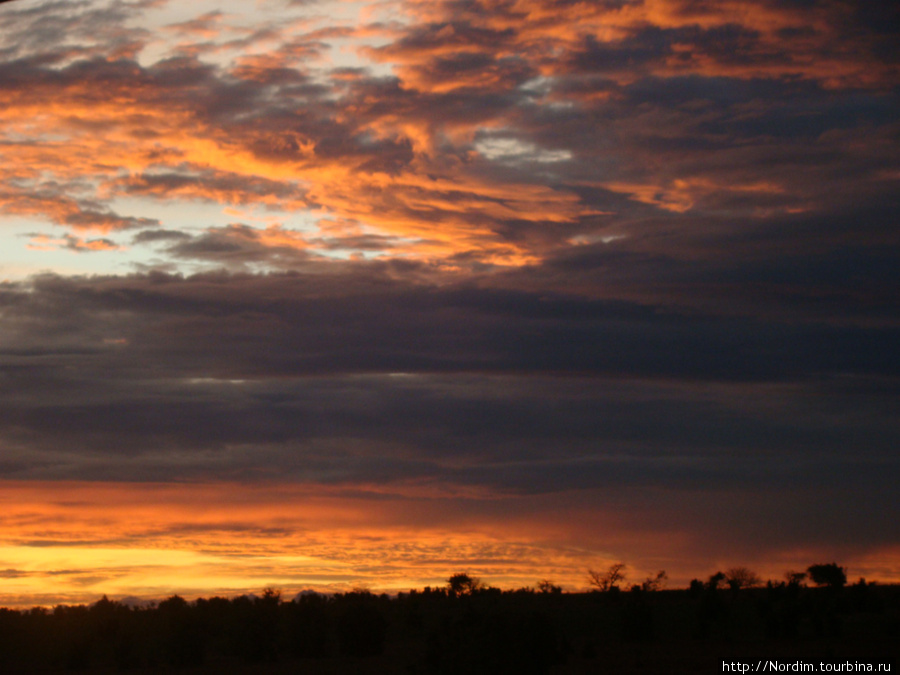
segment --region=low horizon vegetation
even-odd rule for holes
[[[578,594],[597,592],[687,590],[728,588],[734,589],[781,586],[805,587],[809,581],[815,586],[844,587],[848,582],[847,569],[834,562],[813,564],[803,571],[786,570],[780,580],[769,579],[764,581],[756,572],[745,566],[737,566],[710,574],[705,581],[695,577],[685,586],[668,588],[669,577],[664,569],[637,582],[628,583],[628,566],[618,561],[600,572],[590,567],[587,571],[585,588],[569,590],[547,578],[539,579],[534,586],[502,588],[493,586],[466,571],[452,574],[444,587],[424,586],[421,592],[436,593],[443,592],[456,597],[482,592],[528,592]],[[114,602],[135,608],[154,608],[161,602],[175,598],[184,599],[181,593],[175,592],[159,600],[126,595],[117,600],[105,593],[94,603],[74,603],[32,604],[31,609],[90,606],[99,602]],[[374,590],[366,586],[355,586],[347,591],[325,591],[308,588],[298,591],[292,600],[308,595],[331,597],[352,594],[374,594],[390,597],[402,596],[406,593],[417,593],[415,589],[390,592]],[[867,581],[863,576],[858,578],[856,585],[900,585],[895,583],[876,580]],[[256,600],[259,596],[250,592],[223,596],[230,599],[245,598]],[[281,597],[284,591],[273,584],[262,589],[264,594],[275,592]],[[24,607],[6,607],[0,604],[0,609],[28,610]],[[216,593],[213,598],[224,597]]]
[[[533,674],[594,672],[600,660],[615,672],[654,672],[674,658],[682,659],[686,673],[737,657],[770,658],[775,647],[779,654],[812,659],[827,653],[835,658],[889,659],[900,638],[900,585],[860,581],[848,586],[846,569],[834,563],[810,565],[805,571],[786,571],[783,581],[765,581],[747,567],[734,567],[691,582],[687,588],[667,589],[665,570],[625,587],[627,566],[617,562],[602,572],[589,570],[590,592],[567,592],[547,578],[530,587],[501,590],[464,571],[451,575],[445,585],[389,595],[362,588],[343,593],[302,592],[287,601],[275,587],[232,598],[199,598],[190,602],[178,595],[139,607],[106,598],[88,605],[18,610],[0,608],[0,672],[137,670],[153,672],[174,668],[213,669],[208,672],[237,672],[266,663],[267,673],[303,660],[305,670],[328,663],[329,673],[353,672],[362,658],[377,672],[455,674],[470,673]]]

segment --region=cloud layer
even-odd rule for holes
[[[642,568],[754,562],[772,568],[800,554],[840,558],[897,579],[896,498],[900,321],[898,317],[898,13],[892,3],[762,2],[499,0],[357,4],[267,2],[227,13],[201,2],[189,11],[160,0],[74,2],[15,2],[0,7],[0,88],[7,103],[0,131],[0,233],[10,270],[17,256],[46,255],[41,274],[7,275],[0,289],[0,478],[12,486],[90,485],[115,503],[124,484],[242,485],[258,498],[256,484],[319,491],[358,515],[377,505],[381,556],[392,539],[443,542],[421,555],[435,563],[408,578],[440,579],[460,532],[481,531],[500,560],[505,544],[541,549],[568,581],[589,556],[627,559]],[[227,522],[200,523],[186,511],[175,517],[153,514],[167,529],[192,521],[210,542]],[[0,536],[25,548],[40,539],[6,518]],[[192,549],[185,533],[126,536]],[[402,573],[369,570],[355,578],[399,585]],[[281,517],[290,536],[302,530],[287,500]],[[76,258],[94,274],[72,274],[55,256]],[[0,557],[10,580],[31,573]],[[527,572],[485,567],[511,581]],[[423,519],[407,519],[410,499]]]

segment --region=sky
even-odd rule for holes
[[[835,560],[856,577],[900,582],[900,348],[900,10],[895,2],[835,0],[93,0],[14,0],[0,8],[0,606],[89,602],[99,598],[234,595],[263,589],[390,592],[439,585],[462,570],[502,588],[533,586],[545,578],[573,592],[587,587],[587,571],[623,561],[630,583],[665,569],[673,587],[739,564],[777,581],[786,571]]]

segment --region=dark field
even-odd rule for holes
[[[393,598],[361,592],[330,597],[309,595],[288,603],[271,591],[258,598],[215,598],[188,603],[176,596],[152,608],[134,609],[105,599],[93,605],[29,611],[0,610],[0,673],[148,673],[167,672],[204,673],[414,674],[721,673],[725,662],[758,662],[843,664],[841,672],[865,672],[859,664],[896,664],[900,639],[900,587],[858,584],[843,588],[807,588],[781,584],[767,588],[615,591],[577,594],[486,589],[458,596],[443,589],[409,592]]]

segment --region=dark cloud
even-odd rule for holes
[[[396,238],[374,235],[359,235],[355,236],[319,238],[310,239],[309,243],[319,249],[338,251],[372,251],[381,252],[400,247],[404,244]]]
[[[324,272],[301,275],[205,275],[186,278],[164,275],[100,279],[40,278],[27,290],[7,285],[0,300],[9,339],[2,356],[2,377],[6,383],[0,432],[9,451],[8,478],[203,479],[249,476],[329,482],[439,480],[531,493],[630,485],[685,491],[712,485],[771,490],[824,489],[840,474],[850,495],[876,484],[893,465],[896,441],[897,329],[850,327],[679,314],[623,302],[589,301],[577,297],[470,288],[407,287],[379,273],[333,278]]]
[[[99,54],[133,54],[140,50],[150,34],[142,28],[125,28],[126,20],[139,16],[143,5],[152,5],[152,2],[114,2],[103,5],[87,0],[57,1],[46,2],[19,2],[12,6],[4,9],[4,22],[0,32],[13,53],[23,55],[71,50],[84,55]]]
[[[0,578],[13,579],[30,575],[28,572],[22,570],[10,569],[0,570]]]
[[[85,252],[105,250],[114,250],[118,248],[117,244],[108,238],[95,238],[86,240],[66,235],[64,248],[76,252]]]
[[[260,177],[252,178],[241,175],[199,170],[194,172],[147,173],[129,178],[119,183],[127,194],[152,196],[162,198],[184,197],[189,199],[206,200],[222,203],[245,204],[268,200],[276,201],[297,199],[303,194],[296,186],[290,183],[268,180]]]
[[[298,234],[289,232],[276,227],[260,230],[239,224],[234,224],[224,228],[211,228],[204,234],[192,237],[181,237],[165,249],[168,254],[178,258],[215,262],[225,267],[236,269],[242,269],[248,265],[256,263],[265,263],[272,267],[293,268],[307,260],[309,256],[303,249],[306,243]]]
[[[647,66],[671,54],[671,44],[673,37],[656,27],[648,27],[640,30],[626,40],[613,43],[601,42],[591,35],[585,36],[579,48],[569,55],[569,68],[577,72],[601,73],[616,73],[626,70],[630,73],[646,72]]]
[[[463,20],[432,23],[412,26],[400,39],[389,45],[373,49],[372,53],[386,60],[405,54],[440,54],[452,51],[456,52],[461,48],[471,48],[480,47],[487,50],[492,50],[504,44],[510,44],[515,39],[516,31],[511,28],[500,30],[489,28]]]
[[[143,316],[178,326],[188,316],[184,347],[192,354],[194,333],[220,334],[219,347],[226,348],[234,330],[239,344],[226,360],[232,373],[269,363],[280,372],[467,371],[472,370],[595,373],[636,373],[695,378],[754,379],[836,372],[897,372],[889,345],[898,326],[887,320],[893,271],[886,256],[879,270],[857,255],[844,257],[845,271],[826,257],[819,265],[820,280],[788,258],[782,265],[758,263],[747,268],[755,282],[772,286],[769,292],[787,304],[792,288],[797,295],[791,316],[744,315],[728,311],[727,302],[746,299],[728,293],[733,284],[742,292],[746,286],[723,270],[714,283],[685,267],[682,281],[671,275],[666,283],[680,283],[714,295],[718,289],[720,313],[698,313],[695,306],[665,308],[664,290],[656,303],[647,305],[632,301],[586,299],[575,295],[496,288],[415,286],[391,280],[393,266],[372,262],[369,273],[337,274],[331,263],[312,263],[308,273],[262,276],[211,274],[184,279],[163,275],[85,280],[43,277],[27,295],[10,287],[2,300],[28,321],[9,325],[27,327],[40,318],[50,332],[70,315],[91,327],[91,334],[118,323],[112,316],[132,317],[121,329],[143,331]],[[177,255],[249,262],[273,255],[305,255],[299,250],[261,245],[259,231],[239,225],[174,243]],[[827,300],[831,273],[839,279],[856,274],[856,294],[872,298],[857,318],[835,323],[813,305],[803,317],[803,301],[817,293]],[[853,288],[834,282],[832,306],[854,303]],[[178,331],[165,334],[166,345],[173,350],[180,342]],[[51,318],[42,315],[50,305],[58,309]],[[878,302],[878,288],[888,293]],[[155,349],[146,334],[146,348]],[[22,342],[36,344],[30,335]]]
[[[134,244],[153,243],[163,241],[180,240],[189,239],[190,235],[178,230],[153,229],[151,230],[143,230],[135,235],[132,240]]]

